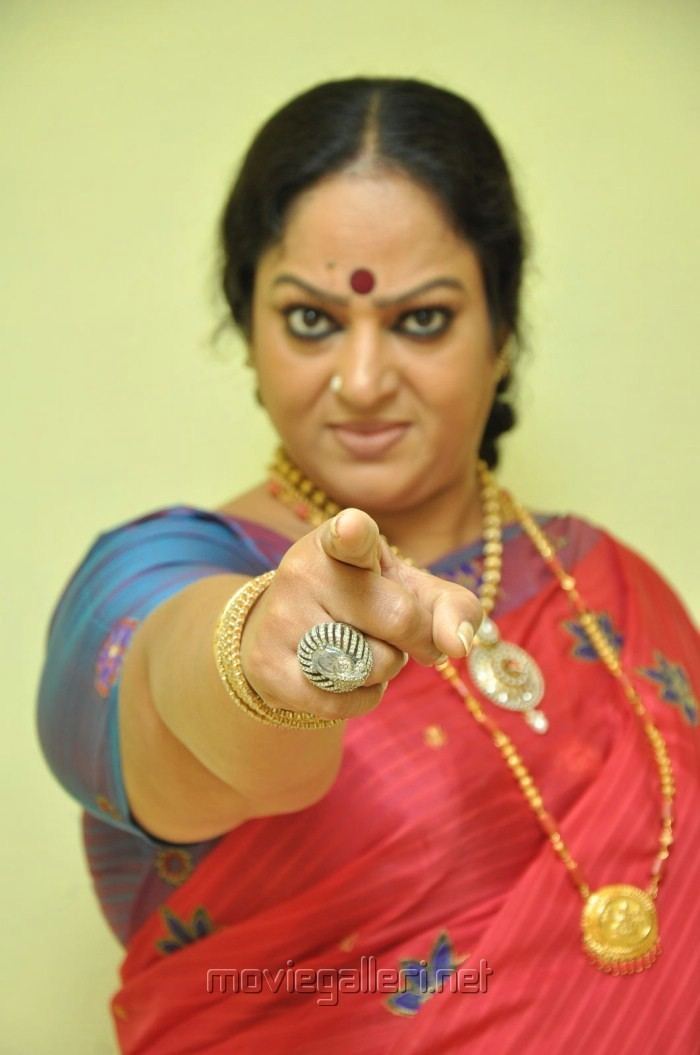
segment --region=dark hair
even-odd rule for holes
[[[264,124],[249,147],[221,218],[223,289],[234,320],[247,339],[250,335],[252,302],[256,269],[261,254],[281,238],[287,211],[294,198],[324,177],[345,169],[361,156],[404,173],[436,195],[455,231],[471,244],[480,260],[494,335],[499,344],[508,333],[520,337],[519,300],[526,247],[522,219],[508,168],[499,144],[474,105],[447,90],[415,79],[356,78],[320,84],[291,100]],[[515,425],[515,410],[503,398],[511,383],[511,372],[500,381],[481,442],[480,455],[493,468],[498,462],[497,437]]]

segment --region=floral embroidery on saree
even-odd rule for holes
[[[698,724],[698,703],[694,695],[687,675],[683,667],[668,660],[660,651],[654,650],[654,667],[638,668],[640,674],[654,683],[662,700],[678,708],[688,724],[693,726]]]
[[[439,934],[427,959],[416,960],[410,959],[401,960],[399,966],[399,990],[387,997],[385,1004],[391,1012],[398,1015],[411,1016],[417,1014],[427,1000],[443,989],[446,979],[455,972],[467,956],[455,956],[453,946],[446,931]]]
[[[215,928],[206,909],[200,906],[196,908],[189,923],[180,918],[166,905],[159,910],[168,932],[168,937],[159,940],[155,943],[158,950],[166,955],[177,951],[214,932]]]
[[[594,662],[598,660],[598,655],[590,641],[587,632],[578,620],[566,620],[563,624],[564,628],[574,637],[575,641],[572,653],[573,658],[585,661]],[[623,637],[615,627],[609,614],[605,612],[594,613],[600,628],[607,640],[618,652],[621,648],[623,643]]]

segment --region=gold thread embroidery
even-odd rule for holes
[[[164,848],[157,853],[154,864],[157,872],[162,880],[172,886],[181,886],[195,870],[191,853],[179,848]]]
[[[447,742],[448,738],[443,728],[440,725],[434,724],[425,727],[424,732],[424,740],[426,745],[434,749],[438,749],[444,746]]]

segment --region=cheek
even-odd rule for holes
[[[258,385],[266,399],[267,405],[284,403],[284,397],[288,394],[289,384],[285,384],[285,378],[291,381],[292,374],[284,353],[284,347],[277,333],[270,326],[260,325],[256,331],[256,337],[251,350],[251,359],[257,375]]]
[[[488,356],[468,357],[461,348],[458,354],[421,364],[421,369],[414,373],[413,384],[425,403],[437,410],[451,415],[455,413],[474,414],[485,401],[490,403],[493,386],[493,369]]]
[[[480,436],[491,408],[495,388],[490,371],[462,369],[443,376],[437,371],[430,380],[429,387],[422,390],[431,408],[436,428],[448,443],[460,444],[462,440]],[[442,376],[441,383],[435,380]]]
[[[290,357],[282,348],[275,350],[268,346],[262,356],[255,360],[258,384],[264,403],[273,422],[283,421],[292,425],[303,426],[305,420],[313,415],[313,411],[323,398],[327,386],[324,375],[316,363],[300,361],[298,357]]]

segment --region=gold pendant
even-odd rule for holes
[[[542,734],[547,732],[549,725],[546,715],[536,707],[544,696],[544,678],[536,661],[520,647],[512,643],[501,641],[497,625],[487,616],[482,623],[468,659],[468,665],[471,677],[483,694],[496,705],[512,711],[520,712],[533,730]]]
[[[648,893],[632,885],[616,884],[603,887],[589,895],[584,904],[581,919],[584,948],[600,970],[616,975],[638,973],[652,965],[660,952],[657,914],[653,900]]]

